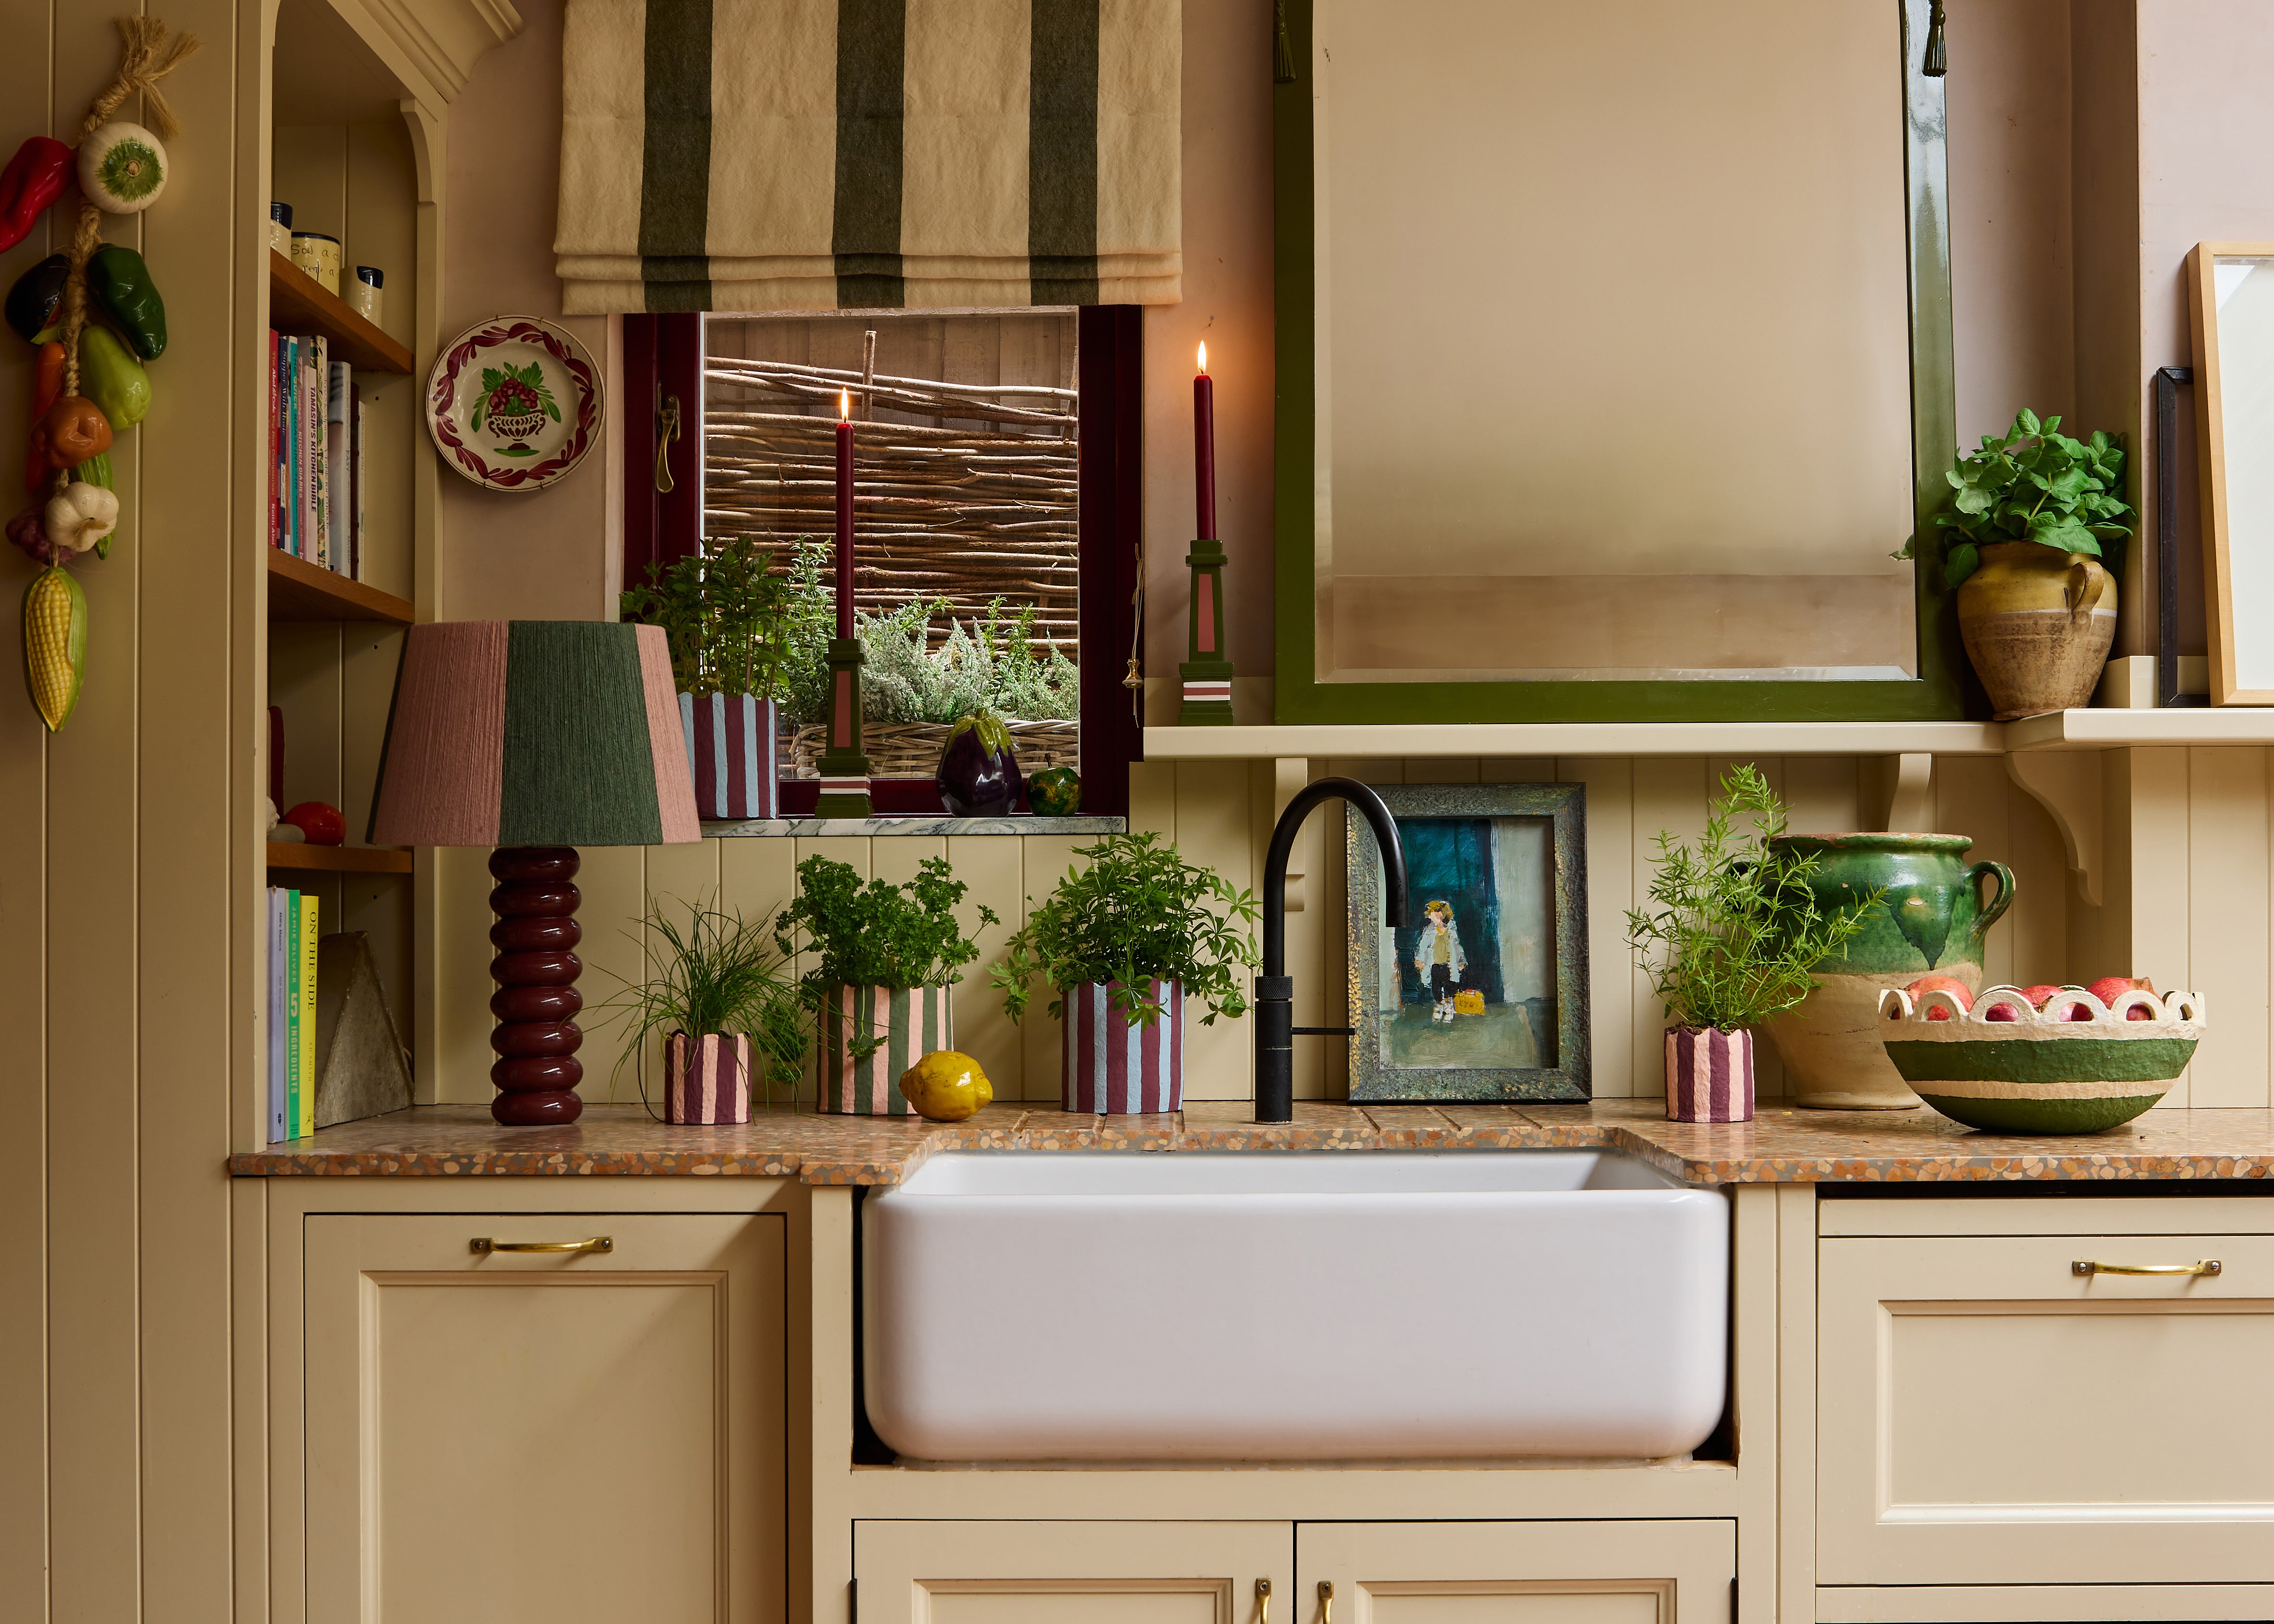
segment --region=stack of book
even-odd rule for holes
[[[363,579],[364,502],[361,475],[365,413],[349,365],[329,359],[328,338],[270,333],[270,432],[274,474],[270,544],[292,555],[358,580]]]
[[[267,890],[268,921],[268,1139],[273,1143],[309,1136],[316,1127],[316,1002],[319,898],[314,895],[272,886]]]

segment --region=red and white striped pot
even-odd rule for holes
[[[750,1118],[749,1041],[747,1035],[707,1034],[694,1039],[682,1031],[673,1031],[665,1041],[666,1121],[674,1124],[707,1125],[748,1123]]]
[[[749,695],[681,693],[678,698],[699,817],[709,819],[773,819],[779,816],[776,704]]]
[[[1668,1120],[1698,1123],[1735,1123],[1752,1120],[1755,1109],[1754,1034],[1749,1030],[1734,1031],[1673,1027],[1665,1033],[1666,1107]]]
[[[1160,1005],[1160,1013],[1148,1025],[1111,1006],[1111,992],[1119,983],[1081,983],[1064,992],[1064,1056],[1062,1101],[1065,1110],[1111,1115],[1173,1112],[1180,1109],[1185,1041],[1183,990],[1178,981],[1154,980],[1146,983],[1145,997]]]
[[[938,985],[912,989],[839,985],[827,988],[820,1017],[818,1109],[825,1113],[904,1116],[915,1114],[898,1085],[900,1075],[927,1054],[953,1048],[949,986]],[[870,1039],[881,1040],[866,1054],[856,1052]]]

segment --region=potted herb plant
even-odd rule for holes
[[[620,604],[624,616],[662,627],[669,644],[699,814],[709,818],[772,818],[779,814],[777,743],[779,701],[801,611],[812,612],[788,578],[773,573],[773,557],[746,537],[711,541],[700,553],[666,564],[650,564],[647,583],[624,591]]]
[[[1260,917],[1255,899],[1148,833],[1116,836],[1076,851],[1089,865],[1070,868],[1049,898],[1033,909],[991,977],[1014,1024],[1022,1018],[1035,981],[1045,981],[1056,993],[1048,1011],[1064,1023],[1063,1108],[1103,1115],[1177,1110],[1181,1105],[1185,1010],[1188,997],[1202,1007],[1201,1024],[1246,1011],[1238,972],[1259,963],[1249,929]]]
[[[658,903],[642,922],[653,937],[649,954],[657,974],[644,981],[629,982],[602,1007],[602,1020],[621,1019],[626,1030],[617,1070],[638,1056],[651,1035],[664,1038],[664,1121],[674,1124],[711,1125],[749,1121],[753,1080],[764,1081],[770,1103],[774,1085],[789,1084],[793,1101],[805,1049],[807,1025],[798,988],[787,974],[785,959],[763,927],[715,906],[691,904],[684,929]]]
[[[2082,442],[2059,432],[2059,417],[2043,418],[2023,408],[2004,437],[1988,436],[1946,477],[1956,492],[1953,511],[1938,515],[1937,523],[1949,534],[1944,560],[1945,585],[1956,589],[1961,632],[1968,654],[2000,719],[2088,704],[2097,683],[2117,626],[2117,585],[2102,560],[2104,544],[2118,544],[2131,534],[2134,510],[2122,498],[2125,452],[2108,434],[2097,431]]]
[[[1754,1114],[1756,1029],[1769,1018],[1803,1001],[1815,985],[1811,972],[1821,960],[1844,956],[1846,942],[1864,927],[1863,913],[1822,910],[1810,883],[1818,858],[1775,845],[1785,831],[1785,812],[1757,767],[1741,763],[1724,776],[1695,851],[1662,830],[1656,838],[1657,867],[1647,892],[1650,906],[1627,911],[1628,941],[1673,1022],[1665,1034],[1666,1111],[1673,1121],[1744,1122]]]
[[[812,964],[800,982],[804,1001],[819,1020],[819,1109],[825,1112],[879,1116],[913,1113],[898,1083],[901,1074],[926,1054],[953,1049],[949,989],[979,952],[954,913],[968,891],[941,858],[925,859],[913,879],[900,885],[877,879],[864,884],[854,867],[816,854],[798,865],[799,893],[775,920],[775,941],[782,953],[802,952]],[[975,912],[983,925],[999,922],[996,913],[982,904]]]

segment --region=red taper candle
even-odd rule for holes
[[[840,419],[836,430],[836,581],[837,637],[847,641],[854,636],[853,609],[854,584],[854,433],[849,418],[849,391],[840,391]]]
[[[1214,447],[1213,380],[1208,372],[1205,342],[1199,346],[1199,371],[1193,381],[1193,402],[1196,471],[1196,538],[1216,540],[1216,473]]]

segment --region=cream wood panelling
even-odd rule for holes
[[[1775,1616],[1781,1620],[1808,1620],[1815,1578],[1815,1522],[1817,1326],[1816,1213],[1819,1203],[1813,1185],[1778,1186],[1776,1383],[1778,1419]]]
[[[1281,1620],[1305,1616],[1291,1597],[1293,1530],[1284,1522],[909,1522],[867,1521],[854,1525],[854,1555],[861,1619],[880,1624],[1057,1624],[1071,1617],[1111,1624],[1259,1624],[1258,1580],[1269,1583]]]
[[[1814,1618],[1823,1624],[2117,1624],[2121,1621],[2263,1620],[2274,1615],[2274,1584],[2048,1585],[1823,1587],[1814,1592]]]
[[[1772,1624],[1776,1616],[1779,1543],[1776,1530],[1782,1422],[1778,1393],[1779,1350],[1784,1334],[1778,1314],[1781,1210],[1776,1187],[1753,1184],[1733,1192],[1732,1279],[1730,1420],[1736,1457],[1748,1464],[1740,1479],[1741,1515],[1734,1528],[1737,1543],[1736,1624]]]
[[[1820,1246],[1818,1580],[1828,1584],[1906,1583],[2248,1583],[2262,1580],[2274,1500],[2274,1413],[2246,1400],[2274,1353],[2274,1236],[2215,1234],[2118,1235],[1827,1239]],[[2075,1259],[2139,1265],[2221,1260],[2224,1272],[2212,1277],[2075,1276]]]
[[[1296,1530],[1296,1585],[1291,1615],[1308,1624],[1322,1616],[1325,1584],[1340,1617],[1378,1624],[1728,1624],[1736,1566],[1734,1522],[1632,1522],[1299,1523]]]
[[[2274,1201],[2261,1196],[2218,1196],[2188,1193],[2152,1199],[2073,1197],[2060,1199],[1827,1199],[1817,1204],[1819,1233],[1826,1237],[1941,1237],[2234,1234],[2274,1236]]]

